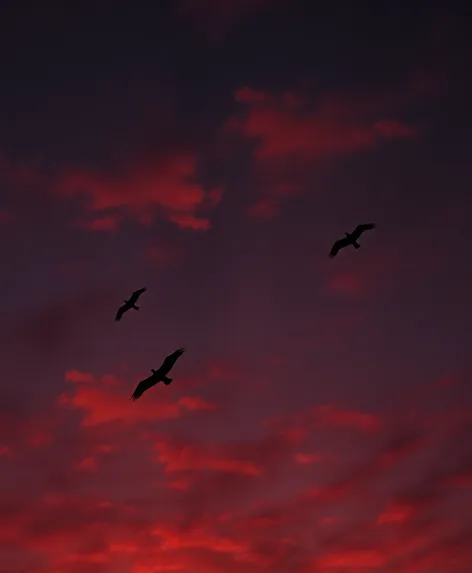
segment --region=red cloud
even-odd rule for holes
[[[407,504],[390,503],[382,513],[378,516],[377,521],[378,524],[393,523],[402,523],[409,520],[414,513],[414,508]]]
[[[342,409],[329,405],[317,407],[316,411],[320,424],[330,427],[350,427],[366,433],[377,433],[383,426],[383,420],[377,415]]]
[[[288,431],[271,434],[258,441],[225,444],[201,443],[194,441],[186,441],[173,439],[167,440],[159,439],[154,448],[158,451],[157,460],[165,464],[165,472],[212,470],[218,472],[251,476],[260,476],[267,475],[267,470],[276,468],[283,459],[288,459],[296,446],[305,438],[306,432],[300,429],[293,429]]]
[[[108,302],[111,293],[107,288],[98,290],[90,290],[76,293],[67,299],[53,301],[38,309],[33,309],[28,318],[20,319],[18,324],[14,327],[20,336],[25,338],[43,350],[54,351],[64,348],[68,342],[76,336],[80,326],[87,320],[94,317],[96,311],[101,309],[104,303]]]
[[[178,0],[177,4],[180,14],[185,17],[189,17],[192,23],[198,25],[206,34],[207,38],[209,33],[213,39],[220,39],[231,27],[235,22],[244,18],[253,12],[272,7],[277,3],[273,0]]]
[[[8,223],[11,219],[11,215],[8,211],[1,209],[0,210],[0,224]]]
[[[207,230],[211,225],[209,219],[201,215],[200,211],[207,211],[220,202],[221,196],[221,188],[205,188],[199,183],[197,175],[198,158],[197,153],[184,144],[179,147],[172,141],[169,148],[150,158],[120,157],[119,167],[114,170],[82,167],[63,167],[58,170],[46,172],[36,164],[16,166],[0,156],[0,176],[23,187],[28,186],[40,186],[50,188],[58,195],[70,197],[83,197],[88,200],[89,216],[85,218],[80,218],[76,225],[84,229],[95,231],[113,231],[118,227],[125,214],[130,214],[143,224],[150,224],[157,212],[181,227],[196,230]]]
[[[255,157],[261,161],[292,158],[304,161],[310,161],[343,155],[350,152],[374,147],[385,137],[411,138],[416,132],[408,126],[398,121],[383,121],[372,117],[372,113],[362,102],[357,107],[351,97],[335,94],[322,97],[314,108],[295,94],[288,93],[280,97],[272,96],[268,93],[245,87],[235,92],[235,100],[246,105],[248,109],[240,121],[231,121],[231,127],[256,142]]]
[[[77,467],[82,470],[90,471],[96,469],[97,465],[96,459],[93,457],[87,457],[82,460],[82,461],[78,463]]]
[[[148,259],[152,262],[160,264],[165,265],[171,262],[176,259],[179,253],[177,249],[167,244],[162,244],[158,244],[152,245],[147,248],[146,255]]]
[[[102,383],[94,386],[90,385],[78,385],[74,387],[72,394],[63,393],[58,400],[59,405],[84,410],[85,416],[82,422],[84,426],[91,426],[114,421],[119,421],[131,424],[148,420],[171,419],[178,418],[186,412],[207,410],[215,407],[199,397],[181,397],[177,402],[158,401],[151,398],[137,402],[130,407],[129,396],[119,389],[112,389],[109,384],[104,383],[102,377]],[[77,373],[72,377],[77,381]],[[113,378],[116,384],[122,385]]]
[[[456,473],[456,474],[444,479],[444,485],[452,487],[472,487],[472,469],[467,472],[460,473]]]
[[[403,433],[399,432],[399,433],[394,434],[379,454],[375,464],[381,468],[388,468],[408,458],[422,448],[428,445],[428,438],[418,434],[417,432],[407,432]]]
[[[186,228],[194,230],[207,230],[211,227],[210,220],[202,218],[198,218],[193,215],[189,214],[183,215],[174,215],[170,216],[170,220],[177,224],[180,228]]]
[[[386,564],[388,560],[376,550],[351,550],[336,554],[329,554],[316,561],[316,565],[323,568],[344,568],[357,570],[365,568],[376,568]]]
[[[220,449],[210,446],[205,447],[194,444],[179,444],[175,442],[171,442],[159,441],[155,446],[158,452],[157,460],[165,464],[165,471],[170,472],[190,470],[210,470],[244,474],[244,475],[259,476],[262,474],[262,470],[258,467],[253,462],[229,457]]]
[[[248,211],[248,215],[253,218],[270,218],[275,217],[278,211],[278,206],[277,202],[273,199],[265,199],[253,205]]]
[[[28,445],[32,447],[41,447],[49,444],[52,442],[53,436],[52,432],[43,429],[39,429],[33,431],[29,436],[27,440]]]
[[[424,247],[418,239],[413,240],[408,236],[404,236],[401,241],[405,246],[399,249],[399,242],[384,244],[381,250],[369,249],[364,253],[361,259],[349,257],[349,253],[341,251],[338,255],[343,262],[343,271],[327,270],[327,276],[324,286],[325,292],[341,295],[357,296],[376,291],[382,293],[388,289],[408,286],[438,271],[444,263],[441,256],[435,253],[434,257],[424,256]],[[367,238],[363,240],[371,240]]]
[[[97,231],[107,231],[105,232],[113,231],[118,228],[120,220],[117,215],[104,215],[99,217],[95,218],[90,221],[81,221],[77,223],[77,226],[82,228],[86,230]]]
[[[18,185],[33,185],[37,183],[37,177],[35,169],[31,169],[31,165],[26,165],[20,162],[16,162],[12,161],[0,152],[0,177]]]
[[[70,382],[81,383],[90,383],[94,381],[94,376],[90,373],[85,373],[75,370],[71,370],[66,372],[65,376],[65,380]]]
[[[235,101],[239,103],[254,104],[262,104],[267,102],[270,100],[270,96],[265,92],[261,90],[256,90],[249,87],[243,87],[236,91],[234,95]]]
[[[114,228],[117,222],[116,215],[102,214],[105,210],[124,208],[140,219],[143,215],[149,216],[149,209],[156,208],[181,227],[202,231],[210,227],[209,220],[195,217],[197,210],[215,205],[215,190],[204,190],[196,180],[197,157],[190,152],[182,153],[177,152],[159,158],[152,163],[148,162],[123,168],[118,175],[104,174],[85,169],[66,170],[56,179],[55,188],[58,193],[69,196],[82,195],[89,199],[91,209],[99,214],[93,225],[97,231]]]
[[[413,139],[419,135],[418,129],[412,127],[402,123],[398,121],[386,121],[381,121],[374,123],[373,129],[379,133],[379,134],[388,138],[398,138]]]
[[[239,554],[248,552],[248,545],[239,543],[227,538],[217,536],[206,531],[202,528],[196,528],[187,532],[174,531],[170,528],[166,527],[157,527],[153,529],[152,534],[162,538],[161,548],[165,551],[187,548],[203,548],[218,552],[226,552]]]
[[[102,487],[107,496],[91,499],[73,495],[68,489],[59,495],[51,488],[46,495],[24,500],[23,483],[18,486],[20,506],[13,501],[0,505],[0,535],[11,551],[21,550],[22,572],[37,572],[28,565],[38,558],[45,564],[44,573],[113,572],[124,566],[130,570],[151,573],[159,571],[210,571],[214,573],[238,573],[242,570],[254,573],[270,570],[292,573],[318,571],[359,572],[400,566],[405,573],[427,573],[435,565],[453,573],[464,573],[470,560],[465,523],[451,530],[445,517],[415,521],[401,518],[401,503],[387,502],[394,472],[379,473],[378,454],[368,455],[363,471],[342,470],[337,481],[301,495],[298,466],[284,467],[277,483],[268,480],[267,472],[261,473],[251,488],[237,489],[225,474],[251,475],[240,462],[251,464],[263,469],[267,459],[276,460],[282,446],[297,443],[301,436],[296,432],[241,444],[202,445],[195,442],[189,452],[180,451],[175,441],[165,442],[164,449],[170,463],[181,466],[171,471],[197,471],[211,469],[224,479],[213,480],[211,489],[201,490],[199,481],[174,481],[172,489],[146,489],[150,479],[156,480],[156,467],[151,473],[134,446],[121,466],[119,487],[115,488],[112,477],[117,473],[107,474],[101,464],[96,465],[86,457],[81,460],[80,489],[92,478],[94,490]],[[371,514],[372,505],[378,506],[378,496],[384,503],[383,520]],[[98,429],[82,428],[83,436],[102,438]],[[257,511],[246,498],[257,485]],[[137,491],[134,468],[141,464],[142,473]],[[203,509],[199,514],[191,500],[201,500]],[[332,453],[341,460],[349,451],[340,451]],[[277,503],[275,509],[268,500],[272,494]],[[41,475],[35,474],[35,486],[41,482]],[[319,479],[318,467],[310,480]],[[388,523],[388,527],[379,527],[379,520]],[[110,501],[115,494],[123,501]],[[390,443],[382,451],[395,449]],[[88,388],[88,383],[73,388]],[[175,449],[169,455],[169,443]]]
[[[448,374],[450,375],[443,376],[433,382],[433,386],[443,389],[446,388],[451,388],[459,386],[465,382],[464,372],[459,371],[455,372]],[[431,390],[431,385],[428,384],[428,389]]]
[[[0,457],[8,457],[12,455],[11,448],[8,446],[0,446]]]
[[[343,273],[339,273],[332,276],[327,280],[326,287],[327,291],[336,294],[359,295],[364,293],[366,289],[365,281],[361,273],[349,272],[345,272]]]
[[[239,404],[247,433],[244,441],[235,442],[235,434],[225,435],[225,424],[218,425],[217,440],[204,415],[198,424],[187,424],[183,416],[172,423],[172,433],[192,434],[192,441],[165,438],[157,392],[141,404],[131,404],[121,382],[111,375],[97,378],[73,369],[66,373],[70,388],[63,404],[81,409],[96,423],[83,426],[67,409],[53,409],[49,416],[54,440],[26,454],[2,441],[16,456],[0,458],[2,484],[7,483],[8,498],[0,506],[0,555],[7,570],[37,573],[36,562],[45,565],[40,573],[112,573],[121,569],[137,572],[182,571],[229,573],[274,571],[284,573],[353,572],[402,569],[405,573],[428,573],[436,567],[451,573],[466,573],[471,568],[470,525],[457,510],[467,492],[453,486],[454,480],[470,473],[470,449],[466,437],[470,428],[470,417],[462,416],[462,434],[442,431],[443,444],[431,443],[431,454],[436,455],[437,467],[432,466],[421,431],[428,435],[430,426],[401,416],[385,416],[328,406],[292,414],[284,408],[288,428],[270,424],[269,435],[254,437],[259,428],[246,424],[247,400]],[[157,419],[144,440],[139,428],[99,425],[99,420],[123,419],[145,403],[145,420]],[[169,406],[172,412],[205,409],[209,404],[199,397],[184,397]],[[355,429],[337,442],[329,432],[316,431],[325,424],[331,428],[345,427]],[[213,368],[213,375],[231,377],[235,371],[223,362]],[[305,462],[317,461],[319,448],[329,452],[329,464],[311,466]],[[27,437],[45,427],[43,421],[27,420]],[[361,432],[375,432],[382,427],[382,435],[366,438]],[[54,473],[60,473],[67,485],[58,487]],[[83,495],[88,491],[98,492],[93,499]],[[110,454],[118,445],[119,455]],[[162,464],[154,463],[156,453]],[[225,391],[231,397],[231,384]]]
[[[308,465],[314,463],[318,463],[322,462],[326,460],[326,456],[324,454],[316,453],[300,453],[295,454],[295,459],[299,464]]]
[[[367,434],[379,434],[388,428],[390,420],[377,414],[347,409],[340,406],[326,404],[290,414],[291,415],[271,418],[264,422],[269,427],[276,428],[288,435],[296,435],[300,439],[309,435],[321,428],[336,430],[344,428]],[[297,463],[306,464],[327,459],[323,453],[317,452],[313,454],[297,454],[296,459]],[[392,445],[382,454],[390,453]]]
[[[214,408],[214,405],[210,404],[200,397],[196,397],[184,396],[179,399],[179,404],[185,407],[191,411],[206,410],[210,410]]]

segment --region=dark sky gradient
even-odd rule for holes
[[[0,219],[2,382],[0,389],[0,573],[470,573],[472,569],[472,361],[470,350],[472,273],[470,264],[472,89],[471,8],[464,2],[312,2],[297,0],[52,1],[3,0],[0,11]],[[172,370],[173,384],[156,386],[134,404],[128,399],[136,384],[181,344],[189,349]],[[374,221],[379,227],[361,237],[361,250],[345,249],[332,261],[327,256],[333,242],[359,223]],[[112,320],[123,298],[144,285],[140,311]]]

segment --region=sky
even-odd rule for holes
[[[470,9],[465,2],[386,1],[341,3],[292,0],[208,0],[114,1],[3,0],[0,10],[0,254],[2,268],[0,338],[0,573],[470,573],[472,569],[472,361],[470,349],[472,279],[468,225],[472,214]],[[134,403],[128,400],[137,383],[181,344],[188,349],[171,371],[172,385],[156,385]],[[360,238],[361,249],[345,248],[334,260],[327,257],[333,242],[362,222],[378,225]],[[122,300],[143,286],[139,310],[113,320]]]

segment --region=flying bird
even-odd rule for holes
[[[339,250],[350,245],[357,249],[359,249],[361,245],[356,242],[360,237],[364,231],[374,229],[376,225],[373,222],[368,224],[361,224],[357,226],[353,232],[349,233],[345,233],[345,237],[336,241],[333,246],[328,257],[332,258],[336,256]]]
[[[128,300],[124,300],[125,304],[120,307],[117,312],[115,320],[119,321],[124,313],[132,308],[136,310],[140,310],[140,307],[136,305],[136,303],[141,294],[147,290],[145,287],[134,292]]]
[[[170,371],[179,357],[187,350],[183,347],[181,347],[171,354],[167,356],[161,366],[158,370],[151,369],[152,375],[138,383],[136,388],[131,397],[133,401],[137,400],[145,391],[162,381],[164,384],[168,385],[172,382],[172,378],[167,377],[167,375]]]

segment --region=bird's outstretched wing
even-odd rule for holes
[[[364,231],[370,230],[375,228],[375,224],[374,223],[371,223],[367,224],[359,224],[353,232],[352,235],[357,240],[361,235]]]
[[[347,243],[346,239],[340,239],[335,242],[330,251],[329,256],[331,258],[335,257],[339,251],[341,249],[347,246],[348,243]]]
[[[147,290],[146,288],[143,288],[133,292],[129,300],[130,305],[132,305],[136,303],[141,294]]]
[[[131,396],[130,399],[133,401],[137,400],[144,392],[158,383],[157,377],[153,375],[139,382],[135,390]]]
[[[129,306],[127,304],[123,304],[118,310],[115,319],[117,321],[119,321],[124,313],[128,310],[129,310]]]
[[[184,347],[181,347],[175,351],[171,354],[166,357],[163,363],[159,369],[159,374],[165,375],[171,370],[177,360],[186,350]]]

